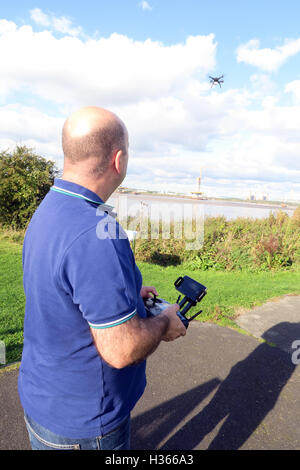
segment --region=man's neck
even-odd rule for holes
[[[115,190],[116,188],[107,181],[100,180],[94,181],[89,178],[85,178],[68,172],[64,172],[61,179],[78,184],[88,189],[96,194],[105,202],[106,202],[111,195]]]

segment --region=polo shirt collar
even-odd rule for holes
[[[68,196],[86,200],[87,201],[99,205],[103,206],[103,209],[111,209],[112,211],[113,207],[104,203],[104,202],[97,194],[90,190],[80,185],[63,179],[55,178],[54,184],[51,188],[51,190]]]

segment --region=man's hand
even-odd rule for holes
[[[169,324],[168,328],[166,332],[162,337],[163,342],[164,341],[172,341],[180,337],[181,336],[185,336],[186,334],[186,329],[179,317],[177,316],[177,312],[179,309],[179,305],[177,304],[172,304],[164,310],[163,311],[160,315],[164,315],[168,317],[169,319]]]
[[[151,297],[150,293],[151,293],[157,296],[158,294],[155,288],[156,287],[148,286],[150,287],[145,286],[141,288],[140,294],[142,298],[147,298]]]

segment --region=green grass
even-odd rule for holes
[[[270,299],[289,293],[300,294],[300,269],[272,272],[265,272],[215,271],[211,270],[201,271],[189,270],[185,265],[165,267],[139,262],[145,285],[152,285],[156,287],[160,296],[173,303],[177,300],[178,294],[172,283],[181,275],[188,275],[207,286],[208,293],[201,303],[203,314],[198,318],[202,321],[211,321],[223,326],[238,328],[234,321],[236,313],[244,309],[249,309]],[[6,343],[6,358],[8,363],[19,361],[21,356],[23,340],[23,325],[25,301],[22,282],[22,247],[18,239],[14,242],[0,237],[0,264],[1,268],[0,287],[0,339]]]
[[[24,315],[25,299],[22,282],[22,246],[5,240],[0,240],[0,264],[1,268],[0,285],[0,340],[4,341],[6,346],[6,356],[7,362],[19,361],[22,352],[23,336],[23,321]]]
[[[260,272],[256,273],[244,271],[233,271],[229,272],[208,270],[204,271],[198,271],[185,269],[184,265],[166,268],[144,263],[139,263],[145,285],[154,285],[158,291],[160,296],[173,303],[177,301],[178,293],[173,285],[178,276],[188,275],[206,286],[208,290],[206,295],[200,305],[203,312],[199,318],[202,321],[212,321],[224,326],[237,327],[234,321],[235,316],[244,309],[250,309],[272,298],[276,298],[285,294],[300,294],[300,269],[294,270],[267,272]],[[197,312],[196,307],[190,312]]]

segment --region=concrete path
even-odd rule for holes
[[[210,324],[197,323],[192,324],[187,336],[177,342],[162,344],[159,349],[149,360],[149,385],[143,397],[136,407],[133,414],[133,448],[138,449],[254,449],[300,449],[300,369],[292,363],[290,354],[278,348],[269,346],[252,337],[243,335],[233,330]]]
[[[236,323],[242,328],[249,332],[254,336],[265,340],[276,345],[281,349],[289,353],[293,352],[292,343],[296,340],[300,340],[300,296],[294,295],[288,295],[272,300],[241,315],[236,319]]]
[[[206,323],[192,322],[185,337],[171,343],[161,343],[158,349],[148,360],[148,385],[144,395],[132,412],[132,449],[154,450],[159,449],[177,450],[208,449],[300,449],[300,369],[292,361],[292,352],[287,346],[300,337],[298,314],[300,305],[300,297],[288,296],[272,303],[272,310],[269,304],[244,314],[238,322],[255,336],[247,336],[230,329]],[[18,370],[0,373],[0,450],[29,449],[22,411],[17,394],[17,380]],[[260,339],[264,338],[273,343],[277,341],[278,347],[272,347]]]

